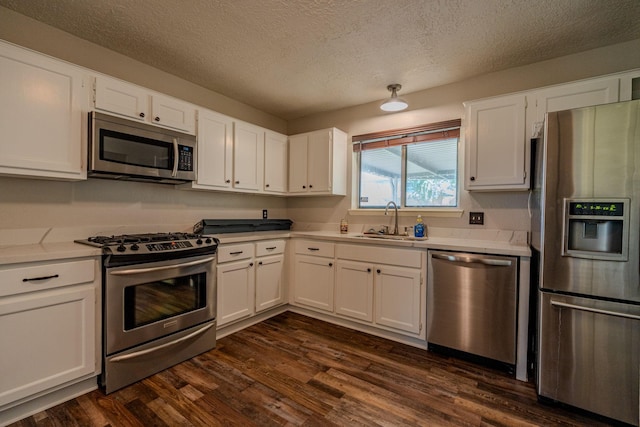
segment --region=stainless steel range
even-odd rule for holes
[[[99,247],[103,250],[103,369],[99,381],[105,392],[109,393],[211,349],[216,345],[216,287],[215,260],[218,242],[215,238],[185,233],[156,233],[113,236],[109,237],[99,236],[77,242]]]

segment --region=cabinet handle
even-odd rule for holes
[[[154,121],[159,122],[160,122],[160,119],[157,115],[154,119]]]
[[[226,182],[224,183],[228,183],[232,182],[228,179],[224,181]]]
[[[261,261],[257,264],[262,265],[263,265],[263,262]]]
[[[331,263],[327,264],[331,267],[333,266],[333,263]]]
[[[367,272],[371,273],[370,272],[373,270],[371,268],[367,268]]]
[[[313,247],[308,247],[308,250],[313,251],[318,251],[321,249]]]
[[[268,184],[264,185],[268,188],[271,186]]]
[[[476,178],[473,176],[471,176],[470,179],[471,181],[475,181]]]
[[[251,267],[255,264],[252,262],[248,265]]]
[[[230,255],[236,255],[241,254],[244,252],[242,251],[237,251],[235,252],[230,252]]]
[[[21,281],[25,282],[40,281],[41,281],[54,278],[58,278],[60,276],[57,274],[54,275],[46,276],[31,278],[25,278]]]
[[[379,274],[382,272],[380,271],[382,270],[378,269],[375,271]]]
[[[309,188],[313,188],[313,187],[310,183]]]
[[[139,117],[144,118],[145,117],[145,113],[144,112],[140,112],[142,113],[139,113]]]
[[[235,184],[239,184],[241,182],[239,181],[235,181]]]
[[[277,248],[275,247],[268,247],[264,249],[268,250],[273,250]]]
[[[306,186],[304,185],[301,187],[304,189],[306,189]]]

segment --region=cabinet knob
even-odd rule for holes
[[[375,271],[379,274],[382,272],[380,271],[382,270],[378,269]]]
[[[145,117],[145,113],[144,112],[140,112],[142,113],[139,113],[139,117],[144,118]]]
[[[471,177],[470,178],[471,181],[475,181],[475,177],[473,176]]]
[[[263,262],[261,261],[257,263],[259,264],[257,265],[263,265]]]
[[[331,267],[333,266],[333,263],[331,263],[327,264]]]
[[[252,262],[248,265],[251,267],[255,264]]]
[[[371,273],[370,272],[373,270],[371,268],[367,268],[367,272]]]
[[[313,188],[313,186],[311,185],[309,185],[309,188]]]
[[[154,121],[159,122],[160,120],[160,119],[157,115],[154,119]]]
[[[235,181],[235,184],[239,184],[241,182],[239,181]]]
[[[264,185],[268,188],[271,186],[268,184]]]
[[[306,189],[306,186],[304,185],[301,187],[304,189]]]
[[[226,182],[224,183],[228,183],[232,182],[228,179],[224,181]]]

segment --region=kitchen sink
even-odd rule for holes
[[[418,237],[403,235],[377,234],[379,233],[373,234],[363,233],[365,234],[358,234],[353,237],[362,238],[376,239],[389,240],[412,241],[420,241],[427,240],[427,237]]]

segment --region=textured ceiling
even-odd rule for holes
[[[402,83],[401,95],[462,80],[473,76],[640,38],[640,0],[185,0],[0,0],[0,5],[190,81],[284,119],[293,119],[315,113],[381,100],[389,95],[385,87],[391,83]]]

